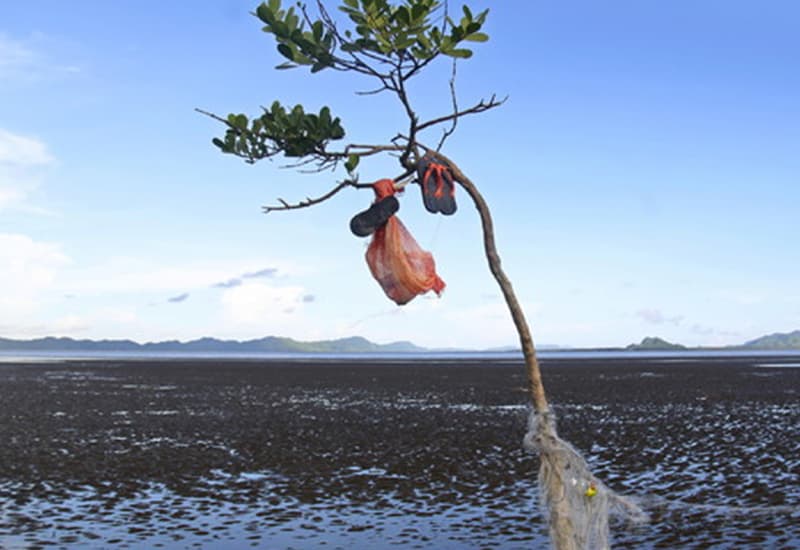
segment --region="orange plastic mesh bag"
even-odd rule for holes
[[[445,287],[445,282],[436,274],[433,256],[422,249],[397,217],[392,215],[385,224],[377,229],[374,234],[366,253],[366,260],[373,276],[381,286],[388,297],[399,305],[404,305],[418,295],[434,290],[439,296]],[[395,194],[394,183],[392,179],[383,179],[373,184],[377,200]]]
[[[436,274],[433,256],[421,248],[402,223],[396,216],[391,216],[385,225],[376,230],[366,253],[366,259],[373,277],[377,280],[388,297],[399,305],[404,305],[418,295],[433,289],[439,296],[445,287],[445,282]]]

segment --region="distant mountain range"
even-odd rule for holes
[[[723,349],[766,350],[800,350],[800,329],[789,333],[776,333],[764,336],[744,343],[740,345],[726,346]],[[680,344],[672,343],[657,337],[646,337],[640,343],[628,345],[625,349],[632,350],[670,350],[693,349],[721,349],[719,348],[689,348]]]
[[[270,336],[265,338],[242,341],[205,338],[184,342],[174,340],[141,344],[130,340],[79,340],[63,337],[50,337],[28,340],[0,338],[0,351],[19,352],[25,351],[52,352],[152,352],[237,353],[408,353],[432,351],[441,351],[420,347],[408,341],[402,341],[386,344],[377,344],[358,336],[340,339],[304,342],[288,338]],[[740,345],[714,349],[775,350],[800,350],[800,329],[790,333],[777,333],[764,336]],[[624,348],[602,348],[607,350],[654,351],[685,350],[705,348],[691,348],[656,337],[646,337],[640,343],[632,344]],[[503,347],[485,351],[517,351],[515,347]],[[543,350],[568,350],[574,348],[558,348],[554,346],[541,346]],[[447,351],[462,351],[454,348]]]
[[[174,340],[142,344],[129,340],[77,340],[70,338],[49,337],[31,340],[19,340],[0,338],[0,351],[26,351],[79,352],[83,351],[102,352],[173,352],[240,353],[266,352],[279,353],[348,353],[377,352],[418,352],[426,350],[409,342],[397,342],[386,344],[377,344],[361,337],[354,337],[330,340],[303,342],[287,338],[269,336],[264,338],[245,341],[223,340],[212,338],[205,338],[184,342]]]

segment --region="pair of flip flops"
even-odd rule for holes
[[[418,183],[421,187],[424,206],[431,213],[440,213],[444,215],[451,215],[456,212],[457,206],[455,200],[455,183],[451,169],[446,163],[436,160],[430,155],[425,155],[419,162],[417,168]]]
[[[417,173],[417,179],[421,187],[424,206],[429,212],[450,215],[454,214],[457,208],[455,197],[455,182],[450,166],[443,162],[436,160],[430,155],[426,155],[418,162]],[[367,209],[354,216],[349,223],[352,234],[361,237],[369,236],[386,223],[390,217],[398,211],[399,203],[395,196],[394,181],[390,179],[384,179],[376,182],[373,186],[376,196],[375,202]]]
[[[379,228],[385,224],[389,219],[393,215],[399,210],[399,203],[397,199],[394,195],[394,181],[389,179],[383,179],[372,185],[376,194],[376,200],[369,208],[355,215],[350,222],[350,228],[352,233],[359,237],[366,237],[372,234]]]

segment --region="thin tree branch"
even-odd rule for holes
[[[236,128],[230,124],[227,119],[213,113],[204,110],[199,108],[195,108],[194,110],[199,113],[209,117],[218,121],[222,123],[231,128]]]
[[[400,164],[407,169],[411,168],[408,160],[411,154],[418,130],[418,118],[416,114],[413,110],[406,92],[404,84],[405,80],[400,73],[400,69],[398,68],[397,90],[396,95],[401,102],[405,110],[409,120],[409,131],[408,140],[405,148],[400,157]]]
[[[359,184],[353,181],[345,180],[339,184],[326,194],[314,199],[307,198],[307,199],[298,203],[292,204],[287,203],[284,199],[277,199],[281,206],[263,206],[262,208],[265,214],[275,211],[280,211],[291,210],[309,207],[327,200],[337,194],[338,192],[347,187],[354,187],[359,188],[368,184]]]
[[[339,155],[341,159],[351,154],[361,157],[366,157],[385,152],[392,152],[401,151],[406,147],[399,145],[374,145],[350,144],[345,149],[343,153],[329,153],[332,155]]]
[[[323,202],[331,198],[343,189],[347,187],[352,187],[358,189],[372,189],[374,184],[368,183],[360,183],[354,180],[345,180],[323,195],[313,199],[308,197],[304,200],[297,203],[291,204],[281,198],[276,199],[281,204],[278,206],[262,206],[264,213],[276,211],[282,211],[306,208]],[[404,173],[394,178],[396,191],[402,191],[410,183],[413,181],[414,170],[406,170]]]
[[[362,96],[375,95],[387,90],[394,91],[392,88],[384,84],[384,85],[378,88],[372,90],[364,91],[355,91],[356,95]]]
[[[453,113],[458,113],[458,105],[455,84],[457,73],[456,74],[457,66],[457,61],[455,57],[452,62],[452,68],[451,77],[449,83],[451,98],[453,109]],[[458,117],[452,118],[452,124],[450,128],[445,130],[437,146],[436,151],[441,151],[442,148],[446,140],[455,132],[458,121]]]
[[[417,132],[419,132],[430,127],[471,114],[478,114],[499,106],[503,104],[508,98],[507,96],[501,100],[496,100],[496,96],[492,95],[488,102],[483,100],[482,100],[474,106],[467,109],[434,119],[425,122],[417,126]]]

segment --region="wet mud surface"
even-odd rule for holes
[[[206,360],[198,361],[75,361],[45,364],[0,363],[0,548],[544,548],[546,537],[536,499],[537,458],[520,448],[527,415],[524,374],[521,363],[292,363]],[[800,367],[798,357],[674,360],[546,360],[542,371],[562,436],[585,454],[595,473],[616,491],[639,498],[653,519],[647,526],[612,524],[615,548],[800,548]]]

